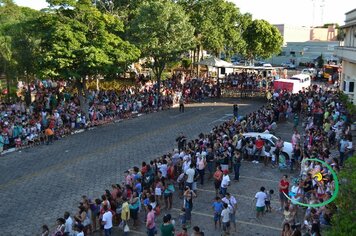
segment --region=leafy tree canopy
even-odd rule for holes
[[[86,76],[105,75],[112,75],[123,71],[125,64],[132,61],[136,60],[140,54],[139,50],[133,45],[128,42],[121,39],[119,34],[123,32],[123,23],[116,17],[110,14],[101,12],[94,6],[90,0],[48,0],[51,8],[51,12],[42,16],[39,20],[37,26],[40,30],[41,34],[41,46],[43,57],[41,62],[43,75],[54,77],[75,78],[85,78]]]
[[[183,7],[190,17],[190,21],[195,28],[194,34],[196,39],[196,44],[203,47],[205,49],[212,52],[217,55],[221,52],[224,52],[228,54],[232,54],[241,51],[244,45],[243,39],[241,37],[242,30],[245,26],[246,20],[234,3],[223,0],[178,0],[177,2]]]
[[[258,20],[256,19],[251,22],[243,33],[243,37],[246,43],[246,56],[251,59],[253,59],[257,57],[262,58],[269,58],[274,54],[278,54],[281,50],[283,39],[278,29],[264,20]]]
[[[194,30],[193,26],[189,23],[189,19],[182,8],[173,2],[166,0],[155,0],[157,1],[146,2],[142,3],[133,19],[130,23],[129,30],[130,39],[141,49],[142,55],[148,58],[152,58],[153,63],[148,65],[152,67],[152,69],[160,83],[160,77],[167,63],[177,61],[183,52],[185,52],[191,48],[194,36],[193,34]]]

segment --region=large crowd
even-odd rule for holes
[[[195,140],[187,140],[183,133],[176,137],[177,149],[149,162],[144,162],[125,171],[121,184],[113,184],[110,189],[106,189],[99,198],[93,199],[82,195],[77,212],[72,215],[66,212],[58,220],[53,235],[89,235],[96,230],[102,230],[109,236],[115,224],[126,234],[140,225],[143,219],[148,236],[154,235],[159,231],[164,235],[188,235],[188,229],[192,227],[192,236],[205,235],[198,226],[194,226],[192,212],[195,201],[199,201],[197,194],[198,185],[212,184],[216,191],[216,197],[212,203],[212,213],[216,229],[221,229],[223,234],[227,235],[236,231],[237,200],[229,191],[232,180],[239,181],[240,166],[243,160],[252,160],[257,163],[261,160],[268,166],[290,170],[293,176],[290,181],[288,175],[284,175],[277,186],[280,205],[279,211],[283,214],[282,236],[321,235],[321,228],[331,226],[330,219],[337,209],[334,203],[319,207],[299,207],[298,202],[313,204],[325,202],[335,193],[335,183],[330,170],[316,161],[302,161],[307,158],[315,158],[327,162],[337,173],[342,167],[345,161],[353,155],[352,137],[350,127],[351,117],[339,99],[338,93],[314,85],[308,90],[298,94],[291,94],[284,91],[276,91],[268,104],[256,111],[245,116],[236,116],[231,120],[213,128],[209,134],[201,133]],[[257,139],[245,137],[244,133],[249,132],[270,133],[277,124],[288,119],[293,121],[295,129],[291,137],[294,154],[283,161],[282,154],[285,141],[279,138],[273,151],[269,143],[257,136]],[[274,210],[271,206],[274,190],[266,191],[264,186],[256,194],[256,219],[263,217],[265,213]],[[172,209],[173,201],[180,201],[181,208],[178,219],[172,219]],[[50,235],[52,233],[44,224],[42,236]],[[163,217],[162,225],[156,225],[156,217]],[[338,150],[337,155],[333,154],[332,150]]]
[[[56,82],[49,80],[41,81],[37,80],[29,85],[22,82],[18,84],[19,90],[24,92],[19,93],[19,97],[27,93],[28,89],[31,91],[31,103],[27,107],[24,99],[18,99],[18,101],[10,104],[4,101],[0,103],[0,153],[5,150],[12,148],[20,149],[46,143],[49,144],[56,140],[60,139],[78,130],[108,123],[116,120],[129,118],[140,113],[147,113],[169,108],[178,103],[180,97],[183,96],[186,102],[195,101],[201,101],[207,97],[214,97],[218,96],[218,87],[210,83],[206,83],[199,79],[179,74],[168,80],[165,80],[161,88],[161,96],[157,98],[157,88],[153,83],[149,82],[135,86],[130,86],[120,91],[98,91],[90,90],[87,95],[88,103],[88,107],[86,111],[80,104],[80,98],[76,92],[71,90],[66,82]]]
[[[335,188],[334,180],[329,170],[319,162],[302,160],[306,158],[316,158],[326,162],[337,172],[341,169],[345,161],[353,155],[352,136],[350,126],[352,117],[341,102],[337,92],[318,86],[312,86],[307,90],[294,95],[285,91],[275,91],[266,104],[256,111],[244,116],[235,115],[233,119],[213,128],[209,134],[201,133],[195,140],[187,140],[183,133],[176,138],[177,149],[148,163],[142,162],[140,166],[135,166],[125,172],[122,184],[114,184],[98,198],[92,199],[86,196],[82,196],[76,213],[72,215],[67,211],[57,221],[57,226],[53,234],[45,224],[41,235],[89,235],[96,230],[104,230],[105,235],[111,235],[111,230],[115,224],[126,233],[140,224],[140,215],[144,220],[149,236],[161,231],[162,235],[186,235],[193,222],[192,217],[193,202],[196,201],[197,186],[212,182],[217,196],[212,204],[215,227],[220,227],[225,235],[236,229],[236,220],[237,200],[228,190],[231,183],[230,174],[234,181],[238,181],[242,159],[256,163],[262,160],[265,165],[293,171],[294,176],[290,181],[285,174],[278,185],[279,190],[280,210],[284,216],[282,236],[313,235],[320,235],[321,228],[331,226],[330,219],[337,209],[333,203],[320,207],[300,208],[297,202],[313,204],[326,201],[333,195]],[[14,145],[18,148],[43,142],[50,143],[54,140],[69,134],[74,130],[102,124],[118,119],[127,118],[133,114],[154,111],[157,107],[163,109],[177,102],[177,96],[183,96],[188,100],[200,101],[206,97],[220,97],[219,85],[178,75],[163,83],[162,97],[158,101],[155,95],[155,86],[149,83],[139,89],[129,88],[119,92],[109,91],[104,92],[90,91],[88,117],[80,108],[78,95],[67,92],[64,84],[53,85],[51,81],[38,81],[32,85],[33,101],[28,108],[23,101],[11,104],[1,103],[0,108],[0,148],[8,148]],[[287,120],[293,120],[294,130],[291,140],[294,154],[286,158],[282,154],[285,142],[279,137],[273,150],[269,143],[259,137],[251,138],[242,135],[248,132],[273,133],[278,123]],[[274,191],[262,187],[256,195],[256,218],[263,217],[264,213],[272,210],[270,204]],[[178,222],[172,219],[171,212],[176,191],[182,204]],[[160,226],[156,226],[156,218],[160,216],[163,209],[166,213]],[[198,226],[193,226],[193,235],[204,235]],[[332,150],[337,150],[336,156]]]

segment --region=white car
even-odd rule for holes
[[[301,73],[303,74],[307,74],[313,77],[315,77],[317,73],[315,69],[313,68],[307,68],[303,69]]]
[[[296,65],[293,64],[289,62],[285,62],[287,63],[283,63],[280,65],[284,68],[289,69],[296,69]]]
[[[272,152],[276,149],[276,145],[275,145],[278,139],[277,137],[272,134],[268,133],[264,133],[250,132],[251,133],[246,133],[242,134],[245,138],[249,138],[250,137],[257,139],[258,136],[260,136],[263,141],[264,139],[264,142],[268,142],[270,144],[271,148],[271,152]],[[281,153],[284,157],[288,159],[292,157],[293,149],[292,144],[289,142],[284,141],[284,145],[282,149]]]

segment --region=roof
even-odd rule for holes
[[[346,14],[344,15],[349,14],[353,12],[356,11],[356,8],[352,10],[345,13]]]
[[[273,134],[269,133],[265,133],[251,132],[247,132],[249,133],[244,133],[241,135],[246,136],[250,136],[255,137],[259,136],[264,137],[269,137],[274,136]]]
[[[226,61],[220,59],[216,57],[212,57],[205,59],[195,64],[202,65],[216,67],[234,67],[234,65],[233,64]]]

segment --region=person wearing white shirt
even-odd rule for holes
[[[222,179],[220,189],[221,187],[221,193],[222,197],[225,197],[227,191],[227,187],[228,187],[230,183],[230,179],[228,174],[228,170],[224,170],[223,173],[223,177]]]
[[[230,211],[230,224],[231,222],[234,226],[235,233],[236,231],[236,218],[237,202],[236,198],[229,193],[226,193],[226,195],[222,200],[222,202],[227,203]]]
[[[224,235],[225,235],[229,234],[230,226],[230,210],[227,203],[223,203],[223,206],[224,208],[221,213],[222,220],[223,226]]]
[[[111,212],[111,211],[108,210],[108,206],[105,204],[103,206],[105,213],[103,215],[102,220],[102,224],[104,227],[105,236],[111,236],[111,230],[113,226],[112,222],[112,218],[113,216]]]
[[[265,201],[267,198],[267,194],[263,191],[265,191],[265,187],[261,187],[259,192],[256,193],[255,198],[257,200],[256,203],[256,218],[259,218],[261,214],[262,215],[263,215],[265,210]]]
[[[189,169],[187,169],[185,173],[187,176],[186,182],[186,186],[189,186],[190,189],[193,189],[194,176],[195,174],[194,164],[191,163],[189,167]]]
[[[69,212],[65,212],[64,214],[65,224],[65,228],[64,233],[69,236],[73,236],[73,220],[70,216],[70,213]]]

